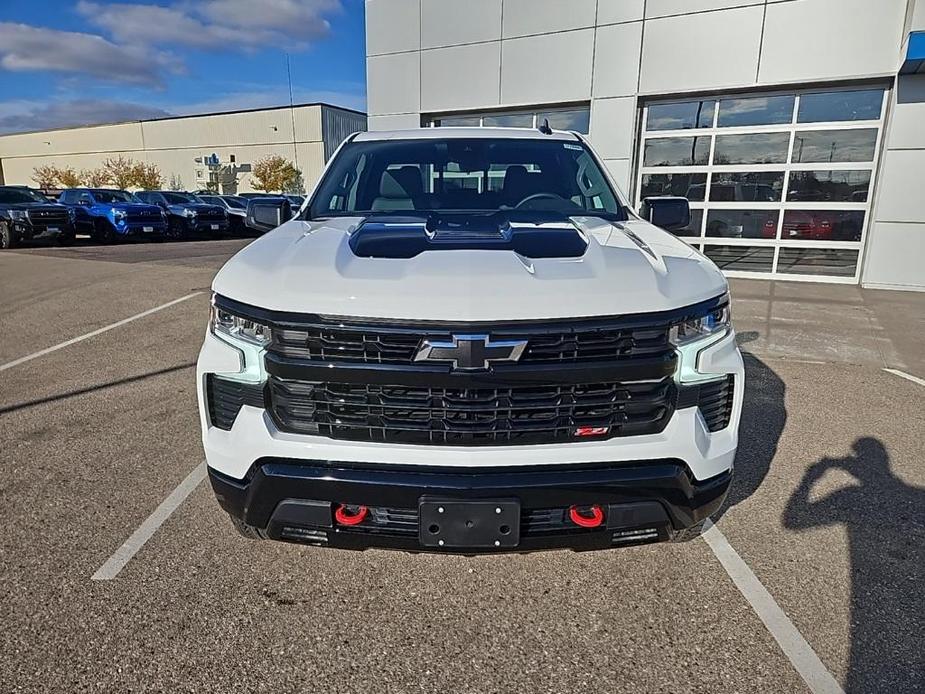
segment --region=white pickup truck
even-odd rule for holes
[[[360,550],[369,547],[472,554],[562,548],[586,550],[694,537],[707,517],[721,506],[730,484],[744,389],[743,365],[730,321],[727,281],[711,261],[665,230],[686,226],[691,213],[684,198],[649,198],[637,215],[622,198],[599,159],[581,135],[544,129],[432,128],[395,132],[361,133],[350,137],[332,158],[313,193],[293,217],[238,253],[216,275],[210,323],[200,355],[197,372],[203,441],[213,490],[239,530],[249,536]],[[291,215],[280,200],[249,204],[249,225],[272,228]]]

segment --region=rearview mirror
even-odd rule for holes
[[[656,226],[668,231],[675,231],[683,229],[690,224],[691,216],[688,199],[682,197],[668,196],[656,196],[643,199],[639,212],[640,216]]]
[[[291,203],[285,198],[252,198],[247,202],[246,225],[251,229],[262,232],[267,232],[279,226],[292,217]]]

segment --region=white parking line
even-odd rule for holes
[[[813,649],[756,576],[715,525],[707,521],[703,538],[737,587],[781,648],[787,658],[814,694],[844,694],[844,690],[821,661]]]
[[[925,386],[925,379],[920,378],[907,373],[903,371],[897,369],[887,368],[883,368],[883,371],[887,372],[905,379],[922,386]]]
[[[0,372],[5,370],[61,349],[87,339],[108,331],[157,312],[201,294],[203,292],[197,291],[161,305],[90,332],[36,352],[4,364],[0,364]]]
[[[206,475],[206,464],[204,460],[190,472],[187,476],[131,535],[107,560],[92,576],[91,580],[110,580],[116,577],[122,569],[153,535],[157,530],[203,480]]]

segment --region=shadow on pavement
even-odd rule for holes
[[[797,531],[838,524],[844,526],[849,544],[851,592],[850,655],[845,689],[848,694],[878,692],[925,692],[925,649],[922,642],[925,626],[925,489],[908,485],[892,473],[888,454],[883,444],[876,438],[860,438],[853,445],[854,455],[838,459],[823,458],[811,466],[790,499],[783,516],[783,525]],[[856,482],[819,498],[813,488],[829,470],[842,470],[855,478]]]
[[[787,419],[787,414],[784,401],[786,386],[777,373],[752,354],[743,352],[746,374],[746,385],[739,434],[739,446],[736,457],[733,479],[725,504],[712,519],[716,523],[727,510],[750,497],[760,486],[768,473]]]

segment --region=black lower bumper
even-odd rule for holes
[[[236,480],[209,469],[211,484],[221,507],[234,517],[272,539],[355,549],[378,547],[415,551],[443,551],[467,554],[504,551],[524,552],[560,548],[588,550],[672,539],[717,511],[724,501],[731,478],[731,471],[701,482],[693,480],[683,462],[676,460],[658,460],[633,463],[478,469],[426,467],[374,467],[332,462],[260,459],[244,480]],[[496,500],[517,500],[520,510],[519,539],[515,547],[481,549],[463,546],[435,548],[422,544],[418,519],[422,498],[459,501]],[[598,505],[604,512],[604,521],[596,528],[580,527],[569,519],[569,507]],[[359,525],[345,526],[335,521],[335,508],[341,504],[368,507],[368,514]]]

